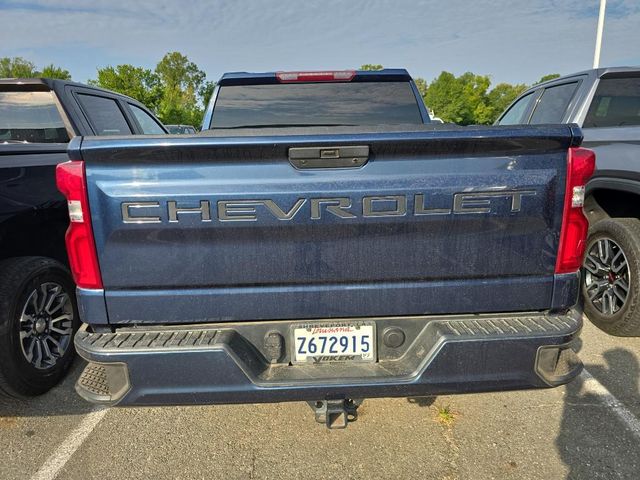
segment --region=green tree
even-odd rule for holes
[[[426,91],[425,100],[428,107],[432,109],[436,115],[445,121],[465,125],[480,123],[490,123],[492,112],[487,100],[487,91],[490,85],[490,80],[488,76],[478,75],[468,72],[458,77],[449,72],[443,71],[437,78],[433,80]]]
[[[547,81],[552,80],[561,76],[561,75],[557,73],[552,73],[554,74],[548,74],[543,76],[536,82],[532,85],[536,85]]]
[[[493,88],[487,95],[487,102],[491,109],[491,113],[487,119],[487,123],[493,123],[498,117],[527,87],[525,84],[518,84],[514,85],[506,83],[500,83]]]
[[[199,90],[199,94],[203,104],[204,108],[206,108],[210,100],[216,85],[216,82],[206,81],[203,85]]]
[[[489,76],[475,74],[467,72],[457,77],[451,73],[445,71],[430,83],[424,96],[426,105],[438,116],[446,122],[451,122],[463,125],[480,124],[492,124],[503,111],[528,87],[524,84],[515,84],[501,83],[492,88]]]
[[[158,108],[162,95],[159,76],[154,72],[148,69],[127,64],[123,64],[115,67],[109,66],[102,68],[98,68],[97,80],[90,80],[89,84],[93,85],[127,95],[139,101],[154,111]]]
[[[482,124],[491,123],[491,119],[492,111],[487,99],[487,92],[491,83],[489,77],[485,75],[476,75],[470,72],[466,72],[457,79],[462,85],[463,96],[467,100],[470,116],[467,124]]]
[[[208,103],[215,87],[215,82],[207,81],[205,73],[186,57],[178,52],[170,52],[165,55],[153,70],[126,64],[114,67],[110,66],[98,69],[97,79],[88,82],[91,84],[127,95],[138,100],[154,111],[165,124],[188,124],[196,126],[201,124],[204,106]]]
[[[383,65],[377,64],[365,64],[360,67],[360,70],[367,71],[376,71],[381,70],[384,68]]]
[[[69,71],[60,67],[58,67],[53,64],[48,64],[50,65],[45,66],[42,70],[38,76],[49,78],[67,80],[71,80],[71,75]]]
[[[2,57],[0,60],[0,78],[36,78],[41,77],[61,79],[67,80],[71,79],[71,75],[67,70],[52,64],[45,67],[41,71],[37,69],[34,63],[21,57]]]
[[[35,64],[20,57],[2,57],[0,60],[0,78],[33,78],[37,76],[37,70]]]
[[[201,123],[203,112],[200,102],[199,94],[213,90],[206,88],[205,81],[207,75],[185,56],[178,52],[170,52],[165,55],[157,65],[155,71],[159,78],[162,93],[157,112],[162,121],[168,124],[177,123],[196,125]]]
[[[435,114],[447,122],[456,122],[462,120],[462,117],[456,113],[461,109],[460,101],[456,100],[460,94],[456,79],[454,75],[448,72],[443,71],[438,77],[431,82],[424,98],[427,105]]]

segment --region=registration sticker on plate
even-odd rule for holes
[[[294,363],[302,363],[347,362],[366,362],[375,361],[375,350],[376,344],[374,324],[352,323],[336,323],[334,324],[315,324],[298,327],[293,329],[294,351],[292,357]]]

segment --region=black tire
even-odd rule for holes
[[[75,295],[75,286],[67,268],[57,261],[43,257],[19,257],[0,261],[0,394],[18,398],[38,395],[46,392],[58,383],[64,376],[70,367],[74,357],[73,335],[79,327],[79,318]],[[62,287],[62,291],[68,295],[68,302],[63,303],[65,311],[72,311],[71,325],[72,331],[71,338],[63,352],[53,345],[49,351],[58,352],[51,355],[51,363],[38,361],[37,367],[28,361],[20,332],[26,327],[20,320],[24,309],[32,297],[34,289],[53,284]],[[69,320],[63,320],[65,330],[69,329]],[[43,323],[47,325],[62,325],[58,323]],[[55,296],[61,304],[63,297]],[[42,351],[39,345],[40,359],[42,359]],[[65,342],[69,341],[65,333]]]
[[[584,301],[584,311],[593,324],[607,333],[617,336],[640,336],[640,220],[633,218],[614,218],[602,220],[594,224],[590,230],[582,273],[582,290]],[[595,276],[590,273],[594,270],[593,252],[597,252],[599,241],[614,241],[617,252],[621,251],[626,258],[627,270],[626,275],[610,274],[609,282],[615,282],[617,278],[621,279],[628,288],[624,302],[617,309],[610,309],[611,301],[605,306],[594,292],[598,288],[593,284]],[[622,302],[621,298],[615,298],[615,302]],[[623,259],[616,262],[619,266]],[[589,296],[594,296],[593,301]],[[624,292],[618,288],[618,292]]]

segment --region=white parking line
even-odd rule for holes
[[[82,444],[109,410],[106,408],[100,408],[89,413],[81,422],[67,437],[64,441],[31,478],[31,480],[54,480],[58,474],[75,452]]]
[[[585,369],[580,373],[583,380],[582,391],[596,396],[600,401],[614,412],[636,438],[640,440],[640,420],[629,410],[603,385]]]

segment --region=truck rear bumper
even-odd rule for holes
[[[171,405],[297,401],[315,401],[347,398],[402,397],[549,387],[567,383],[580,373],[582,364],[570,346],[582,327],[581,312],[572,310],[561,315],[543,313],[461,316],[383,318],[365,319],[376,324],[378,361],[370,363],[291,364],[288,345],[290,329],[298,322],[249,322],[228,324],[154,327],[120,329],[115,333],[91,333],[85,324],[75,337],[76,349],[89,363],[76,385],[77,392],[87,400],[97,403],[127,405]],[[383,333],[395,328],[400,330],[405,341],[398,347],[397,339],[388,343]]]

